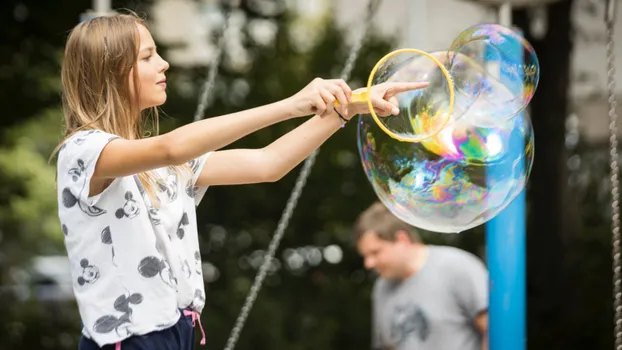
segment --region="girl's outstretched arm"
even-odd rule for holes
[[[266,147],[259,149],[237,149],[217,151],[209,156],[197,181],[196,186],[245,184],[277,181],[290,171],[322,144],[341,127],[342,123],[339,117],[335,113],[325,116],[316,115],[295,129],[281,137]]]
[[[316,79],[297,94],[287,99],[271,104],[223,116],[211,118],[185,125],[163,135],[137,140],[116,139],[106,144],[98,159],[93,178],[100,181],[104,179],[130,175],[161,167],[182,164],[211,151],[221,148],[253,132],[270,125],[289,119],[316,113],[322,115],[331,114],[334,109],[333,104],[337,99],[343,106],[348,103],[351,91],[343,80],[328,80]]]
[[[290,132],[284,135],[263,149],[234,149],[214,152],[206,161],[202,171],[195,186],[245,184],[277,181],[299,164],[332,135],[342,127],[342,121],[334,111],[327,115],[317,115]],[[426,87],[428,83],[386,83],[372,88],[371,98],[373,107],[380,116],[386,116],[399,113],[395,104],[394,95],[400,92]],[[348,106],[349,113],[344,117],[348,119],[357,114],[369,112],[366,102]]]

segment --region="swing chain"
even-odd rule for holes
[[[229,338],[225,350],[233,350],[259,291],[271,265],[280,242],[284,234],[298,201],[319,152],[317,148],[305,161],[302,169],[295,184],[294,188],[289,198],[274,235],[269,245],[268,251],[264,258],[248,295]],[[347,81],[351,73],[352,69],[362,47],[363,40],[366,36],[372,19],[381,0],[370,0],[367,9],[364,28],[356,43],[352,47],[350,53],[342,72],[340,78]]]
[[[227,34],[231,20],[231,15],[240,4],[240,0],[231,0],[229,3],[229,9],[225,11],[225,15],[224,24],[218,36],[219,38],[217,43],[213,61],[209,68],[208,77],[203,85],[199,99],[199,103],[196,111],[194,117],[195,122],[203,119],[205,111],[208,106],[208,96],[210,96],[214,87],[216,77],[219,65],[220,65],[223,53],[223,48],[227,38],[226,34]]]
[[[618,155],[616,98],[615,93],[615,57],[614,38],[615,16],[615,4],[617,0],[607,0],[605,17],[607,41],[607,63],[608,93],[609,113],[610,123],[609,127],[610,133],[610,152],[611,188],[612,200],[611,204],[612,214],[612,247],[613,269],[614,305],[614,328],[615,350],[622,350],[622,288],[621,270],[622,266],[620,258],[620,233],[619,178]]]

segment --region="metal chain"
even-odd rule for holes
[[[289,198],[274,235],[269,245],[268,251],[256,276],[253,284],[243,306],[228,340],[225,350],[233,350],[263,282],[266,277],[277,249],[287,227],[312,168],[319,152],[317,148],[305,161],[303,167],[299,175],[294,188]],[[365,38],[369,29],[371,20],[378,6],[380,0],[370,0],[368,6],[363,31],[357,41],[351,49],[350,53],[340,77],[342,80],[348,80],[352,69],[362,46],[363,39]]]
[[[606,5],[606,12],[607,52],[608,97],[610,125],[609,124],[610,136],[610,162],[612,194],[611,202],[612,216],[612,247],[613,269],[614,317],[614,328],[615,350],[622,350],[622,290],[620,244],[620,219],[619,188],[618,146],[617,135],[617,120],[615,88],[615,61],[614,38],[615,16],[615,4],[617,0],[607,0]]]
[[[225,13],[224,25],[220,34],[218,42],[216,46],[215,56],[213,61],[209,68],[208,77],[204,83],[202,89],[202,93],[200,94],[198,106],[194,116],[194,122],[203,119],[205,111],[208,105],[208,98],[211,94],[214,86],[215,80],[224,49],[223,48],[227,38],[226,36],[230,23],[231,15],[240,4],[240,0],[231,0],[229,3],[229,9]]]

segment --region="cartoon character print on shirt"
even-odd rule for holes
[[[137,186],[139,190],[140,195],[145,199],[145,204],[146,204],[148,208],[147,213],[150,220],[153,225],[156,226],[161,224],[161,220],[159,216],[159,210],[149,204],[150,202],[149,198],[145,196],[146,193],[144,188],[137,175],[134,175],[133,177]]]
[[[102,131],[96,130],[90,130],[86,132],[81,136],[73,138],[73,142],[77,145],[82,145],[86,139],[86,136],[88,136],[95,133],[99,133]],[[67,146],[69,142],[64,142],[59,149],[58,153],[60,153],[64,151]],[[108,138],[109,142],[120,137],[114,135]]]
[[[114,330],[119,336],[123,336],[120,332],[122,326],[125,331],[125,335],[132,335],[128,329],[128,328],[132,321],[131,318],[133,311],[130,305],[137,305],[143,302],[143,296],[139,293],[127,293],[127,295],[122,295],[117,298],[114,303],[114,309],[120,312],[121,316],[109,315],[101,317],[95,322],[93,328],[95,332],[102,333],[109,333]]]
[[[60,154],[60,153],[64,151],[67,146],[68,143],[66,142],[64,143],[63,143],[59,149],[58,153]]]
[[[117,266],[114,260],[115,256],[114,246],[112,244],[112,237],[110,229],[110,226],[107,226],[102,230],[101,235],[101,240],[103,244],[107,244],[111,245],[111,247],[112,261],[113,265]]]
[[[134,199],[131,191],[127,191],[125,194],[125,199],[126,201],[124,205],[116,210],[115,215],[119,220],[125,217],[130,219],[134,218],[140,214],[140,210],[139,203]]]
[[[190,279],[192,272],[190,268],[190,264],[189,264],[187,259],[183,259],[180,255],[179,258],[182,268],[184,275],[187,279]]]
[[[138,270],[140,274],[144,277],[149,278],[155,277],[157,275],[161,276],[162,281],[171,287],[171,288],[176,289],[178,283],[169,264],[165,259],[161,259],[154,256],[148,256],[141,260],[138,266]]]
[[[150,207],[148,210],[148,215],[153,225],[156,226],[161,224],[161,220],[159,216],[159,210],[156,208]]]
[[[189,197],[193,198],[195,197],[197,193],[199,188],[192,185],[192,180],[190,180],[187,182],[186,189],[186,193]]]
[[[84,286],[86,284],[93,284],[98,280],[100,276],[99,269],[95,266],[91,265],[88,260],[88,259],[84,258],[80,260],[80,265],[82,269],[81,276],[77,278],[77,281],[80,286]]]
[[[396,305],[392,316],[391,325],[391,336],[393,343],[398,347],[403,344],[412,337],[416,338],[418,342],[425,342],[430,334],[430,330],[429,319],[424,310],[414,303],[405,303],[407,304]]]
[[[96,206],[88,206],[77,198],[82,198],[82,194],[85,189],[87,184],[87,180],[85,175],[86,167],[82,159],[78,159],[75,167],[72,167],[68,172],[73,182],[81,181],[82,183],[79,195],[76,197],[71,191],[69,187],[65,187],[62,192],[62,202],[65,208],[72,208],[77,204],[82,211],[88,215],[94,217],[102,215],[107,211]]]
[[[184,238],[185,234],[185,232],[184,227],[188,225],[189,225],[189,221],[188,216],[186,212],[184,212],[178,224],[177,229],[177,235],[180,240]]]
[[[192,303],[191,304],[192,307],[196,309],[200,309],[204,306],[205,302],[205,297],[203,293],[200,289],[196,289],[194,294],[194,298]]]
[[[195,197],[198,190],[198,187],[193,186],[193,178],[190,178],[187,182],[185,191],[188,196],[192,198],[194,198]],[[201,159],[197,158],[196,158],[187,163],[187,165],[191,168],[192,172],[192,174],[197,174],[200,165],[199,160]]]
[[[178,196],[178,181],[176,173],[170,168],[167,169],[168,173],[165,179],[159,179],[157,183],[162,194],[166,195],[166,196],[171,203],[176,200]]]
[[[198,250],[194,252],[195,264],[195,271],[198,275],[202,275],[202,271],[201,256],[199,251]]]
[[[96,133],[100,133],[102,131],[96,130],[90,130],[85,132],[79,136],[74,138],[74,143],[78,145],[82,145],[87,138],[87,136],[89,136]],[[115,138],[119,138],[116,136],[114,136],[109,139],[111,140]]]

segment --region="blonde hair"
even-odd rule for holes
[[[62,102],[65,125],[64,137],[52,154],[51,159],[58,152],[65,141],[79,131],[88,130],[99,130],[116,135],[126,139],[138,139],[147,137],[149,132],[159,134],[158,109],[154,107],[142,112],[139,106],[139,79],[136,67],[140,43],[140,38],[137,25],[147,26],[146,22],[134,13],[128,11],[128,14],[117,14],[110,16],[98,17],[81,22],[71,31],[66,44],[61,72],[62,88]],[[154,189],[160,180],[154,171],[147,171],[136,175],[154,204],[159,206],[159,202]],[[179,174],[181,169],[190,170],[187,165],[171,167]],[[131,92],[132,87],[135,93],[133,98]]]
[[[366,232],[373,232],[381,239],[389,241],[395,241],[397,231],[403,231],[407,232],[412,242],[422,242],[420,235],[414,227],[399,219],[392,213],[380,202],[376,202],[363,212],[356,220],[353,233],[354,242],[357,243]]]

